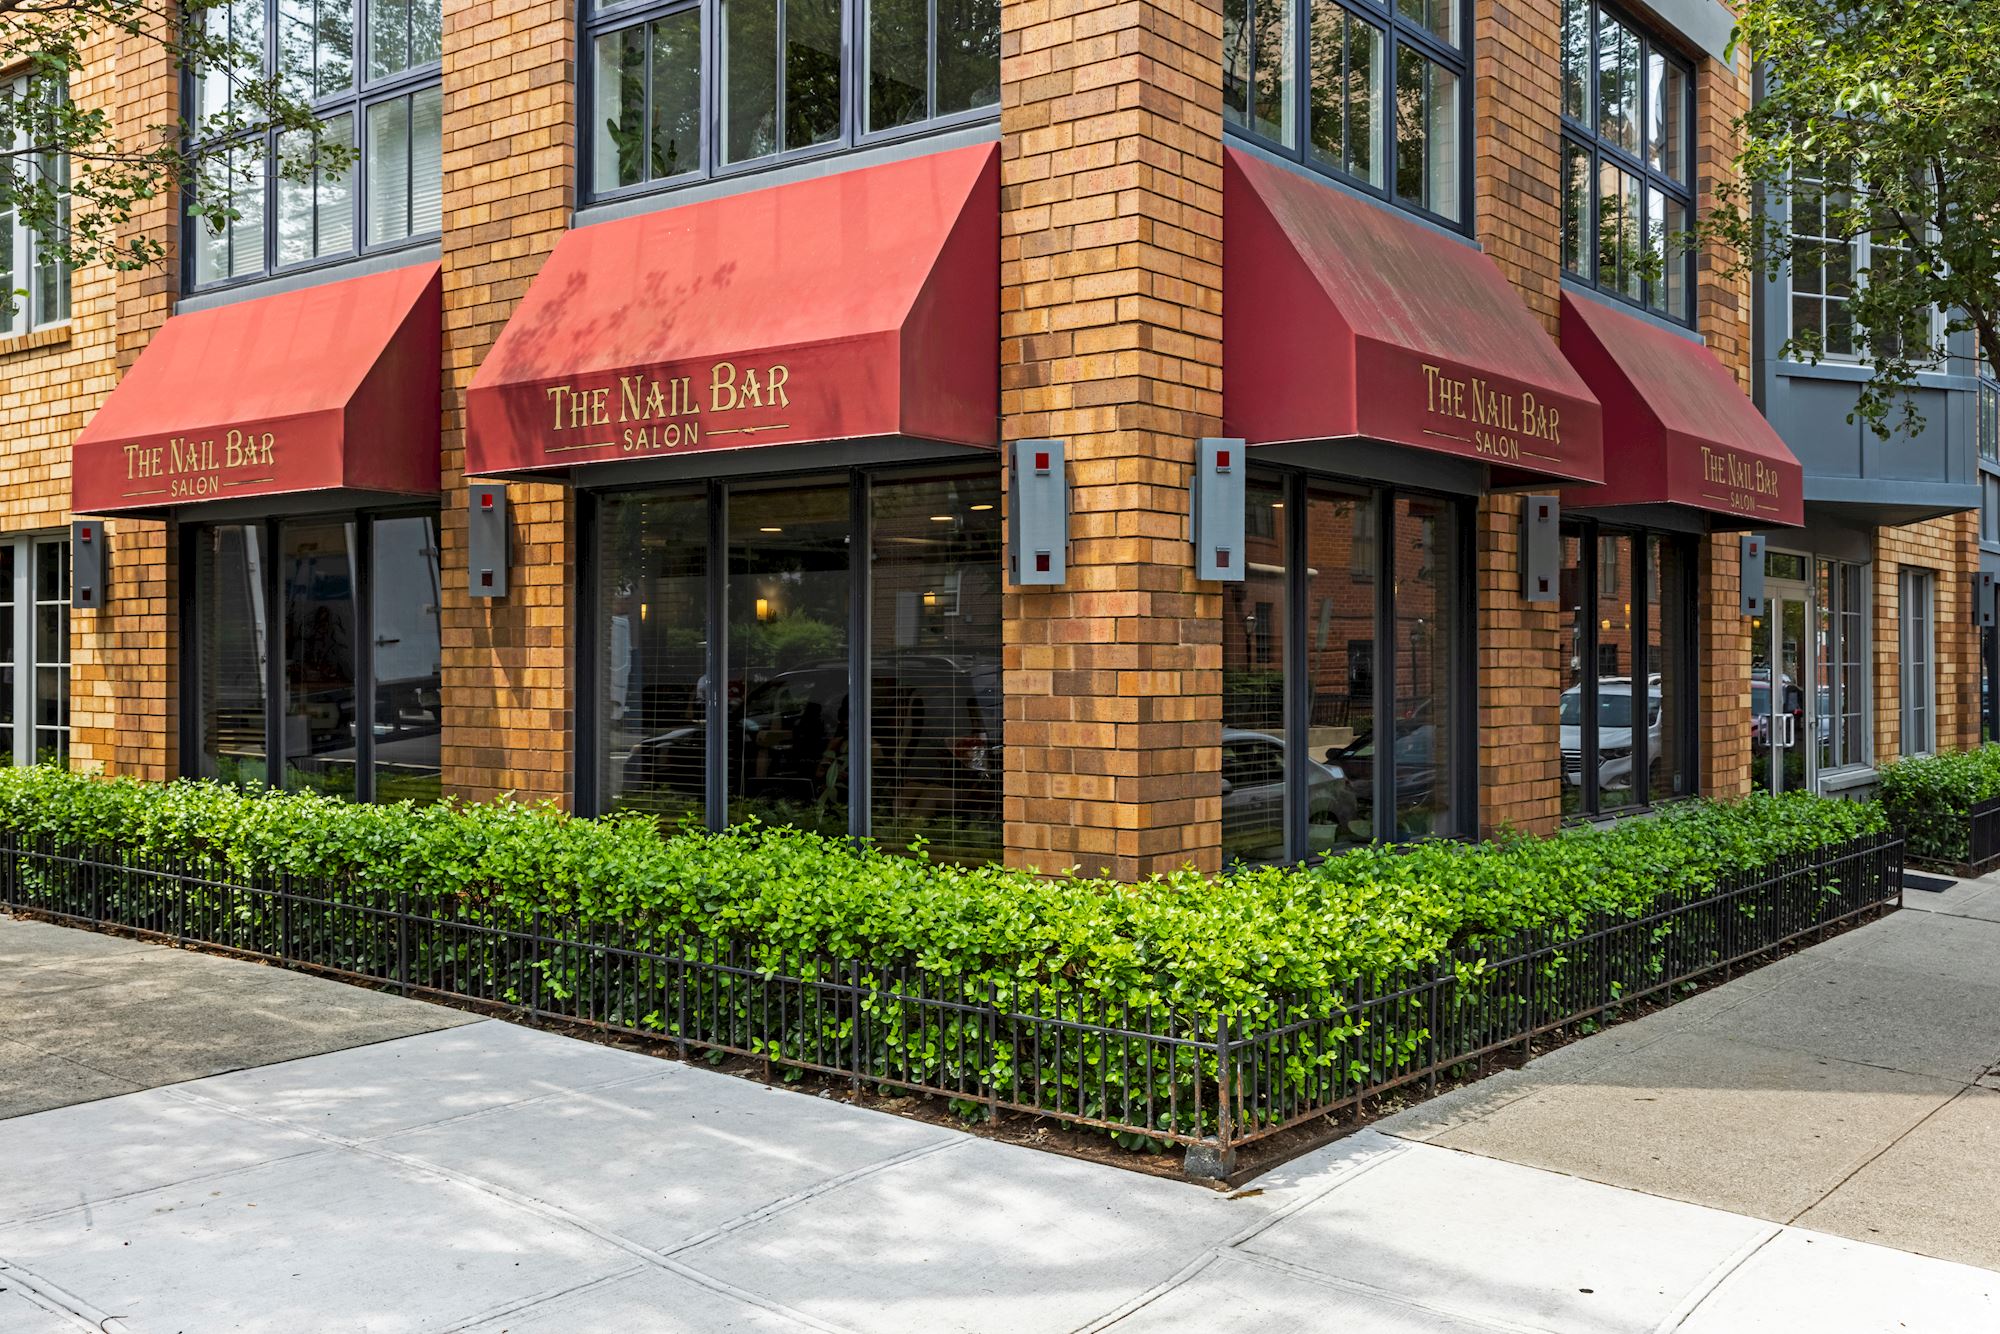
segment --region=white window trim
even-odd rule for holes
[[[1817,770],[1821,781],[1872,772],[1875,764],[1875,723],[1876,715],[1873,664],[1875,566],[1869,562],[1851,562],[1807,556],[1813,584],[1810,601],[1816,636],[1819,617],[1830,614],[1838,636],[1841,611],[1837,598],[1842,569],[1849,572],[1861,594],[1859,646],[1857,660],[1861,665],[1862,696],[1857,735],[1846,739],[1859,754],[1831,767]],[[1831,582],[1819,576],[1823,565],[1835,575]],[[1814,663],[1815,675],[1826,664]],[[1814,653],[1822,651],[1815,641]]]
[[[1846,241],[1851,259],[1852,284],[1857,290],[1869,281],[1863,271],[1872,266],[1873,232],[1871,228]],[[1788,263],[1786,271],[1785,325],[1788,339],[1797,337],[1796,304],[1799,295],[1794,268]],[[1820,362],[1867,366],[1875,362],[1872,353],[1860,349],[1850,352],[1831,351],[1822,346],[1819,355]],[[1927,340],[1935,348],[1940,336],[1944,313],[1934,306],[1927,314]],[[1820,308],[1822,331],[1830,298],[1824,291],[1811,294]],[[1787,232],[1795,246],[1801,234],[1796,229],[1796,214],[1787,217]],[[1835,244],[1837,239],[1809,233],[1809,239],[1816,244]],[[1857,344],[1866,343],[1865,330],[1857,323],[1855,327]],[[1824,188],[1827,180],[1822,176],[1803,178]],[[1852,186],[1849,191],[1857,197],[1866,192],[1860,187]],[[1914,363],[1920,366],[1938,366],[1932,359]]]
[[[56,318],[38,322],[33,317],[39,304],[38,269],[39,237],[20,218],[19,210],[15,209],[9,221],[13,270],[5,285],[12,289],[13,307],[11,314],[0,313],[0,337],[19,336],[65,325],[70,322],[72,294],[65,290],[62,311]],[[0,83],[0,96],[17,100],[27,97],[31,76],[21,75]],[[13,146],[16,151],[25,150],[29,145],[26,131],[16,128]]]

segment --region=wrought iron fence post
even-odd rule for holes
[[[540,1017],[540,983],[543,976],[540,957],[544,940],[540,910],[536,908],[530,911],[526,966],[528,986],[529,1010],[531,1017]]]
[[[862,1090],[863,1056],[862,1025],[863,1006],[861,997],[860,966],[858,959],[850,959],[849,964],[849,985],[852,1007],[850,1030],[850,1086],[852,1098],[858,1102]]]
[[[397,890],[396,903],[397,938],[397,979],[403,995],[407,995],[410,987],[409,976],[409,912],[407,890],[399,886]]]
[[[1236,1164],[1234,1102],[1237,1084],[1234,1067],[1232,1029],[1229,1014],[1225,1011],[1218,1016],[1218,1033],[1215,1048],[1217,1058],[1216,1087],[1218,1099],[1217,1135],[1212,1142],[1197,1142],[1189,1145],[1184,1157],[1184,1173],[1194,1179],[1221,1180],[1233,1173]],[[1196,1116],[1200,1114],[1197,1099]]]
[[[987,1089],[990,1121],[997,1126],[1001,1115],[1000,1096],[993,1070],[997,1057],[997,1024],[998,1016],[997,985],[990,976],[986,983],[986,1007],[982,1019],[985,1037],[984,1055],[981,1062],[980,1079]],[[1128,1088],[1125,1096],[1130,1097]]]

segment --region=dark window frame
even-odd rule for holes
[[[1403,486],[1368,483],[1297,467],[1258,464],[1250,480],[1279,486],[1288,515],[1306,515],[1311,489],[1344,491],[1365,502],[1376,518],[1370,537],[1376,568],[1394,570],[1394,506],[1399,497],[1419,497],[1447,505],[1455,531],[1451,611],[1462,649],[1442,673],[1448,694],[1448,724],[1444,739],[1456,834],[1398,839],[1395,744],[1376,736],[1372,804],[1376,843],[1414,842],[1434,838],[1465,842],[1479,837],[1479,803],[1475,501],[1467,497]],[[1285,527],[1285,634],[1282,648],[1284,759],[1284,863],[1312,863],[1341,855],[1347,848],[1315,853],[1310,850],[1308,779],[1311,691],[1306,649],[1311,637],[1311,609],[1301,591],[1308,576],[1309,524],[1296,520]],[[1373,719],[1394,721],[1396,711],[1395,578],[1375,579],[1372,665]]]
[[[728,529],[732,492],[844,480],[849,489],[848,754],[867,759],[849,768],[848,837],[858,842],[872,839],[874,664],[873,658],[874,526],[873,489],[877,481],[912,482],[966,475],[987,464],[979,459],[849,465],[733,477],[629,481],[576,487],[577,525],[581,537],[572,588],[583,629],[576,642],[576,737],[571,764],[575,811],[594,817],[610,811],[600,781],[606,744],[598,686],[603,668],[593,609],[601,605],[605,561],[599,538],[599,506],[606,496],[642,493],[704,495],[707,515],[706,620],[725,632],[708,636],[705,668],[710,685],[703,702],[705,753],[704,827],[716,832],[728,828]],[[990,463],[997,493],[1004,489],[997,460]]]
[[[618,0],[600,7],[591,0],[576,0],[578,54],[576,123],[578,163],[576,195],[580,205],[595,205],[672,192],[712,181],[732,179],[880,145],[921,139],[964,127],[998,122],[1000,103],[931,117],[906,125],[870,131],[866,126],[867,100],[868,0],[841,0],[841,87],[840,132],[833,141],[785,150],[734,163],[722,162],[719,147],[723,131],[721,85],[721,11],[725,0]],[[665,178],[645,180],[601,190],[596,188],[596,128],[592,120],[597,88],[596,43],[603,36],[691,12],[699,13],[701,61],[699,75],[700,139],[697,168]],[[926,78],[931,102],[936,101],[936,49],[938,0],[927,0],[930,25]],[[645,123],[651,126],[654,86],[651,72],[652,44],[648,43]]]
[[[1475,10],[1471,0],[1452,0],[1462,41],[1454,47],[1421,23],[1402,14],[1398,0],[1326,0],[1354,19],[1381,30],[1383,37],[1383,186],[1378,186],[1314,157],[1309,148],[1312,95],[1310,70],[1312,0],[1285,0],[1289,7],[1294,83],[1291,93],[1298,143],[1290,146],[1224,114],[1225,137],[1234,136],[1355,191],[1457,233],[1471,235],[1475,225],[1474,195],[1476,150],[1474,31]],[[1399,197],[1396,187],[1399,146],[1394,103],[1398,60],[1405,45],[1446,68],[1458,78],[1459,217],[1439,213]],[[1254,90],[1256,83],[1255,45],[1253,41],[1247,86]]]
[[[201,685],[204,667],[200,657],[202,635],[195,633],[200,603],[196,585],[197,545],[203,534],[216,527],[259,528],[268,558],[262,577],[265,610],[264,721],[265,789],[284,790],[285,668],[281,561],[276,558],[281,529],[291,523],[344,523],[354,525],[352,552],[354,564],[355,785],[351,800],[361,804],[375,801],[374,670],[373,527],[378,520],[429,517],[442,544],[442,515],[435,505],[412,504],[306,512],[259,518],[201,520],[180,523],[177,536],[179,679],[178,772],[184,778],[200,778],[198,759],[202,752]]]
[[[347,175],[351,194],[349,205],[352,245],[344,251],[286,264],[278,263],[278,226],[277,131],[270,128],[233,137],[190,139],[185,147],[192,161],[219,150],[235,151],[262,142],[262,260],[256,272],[196,282],[196,253],[205,236],[205,223],[191,215],[181,218],[180,290],[186,294],[223,291],[294,274],[307,273],[379,255],[393,254],[438,241],[443,229],[412,234],[386,242],[371,242],[367,227],[367,113],[374,106],[410,97],[431,87],[442,88],[442,58],[373,79],[369,74],[368,0],[355,0],[353,80],[349,88],[312,99],[311,106],[322,123],[344,114],[351,116],[355,159]],[[277,69],[281,0],[265,0],[264,53],[266,68]],[[186,69],[180,75],[181,106],[189,111],[185,118],[192,125],[200,118],[202,80]],[[406,184],[406,195],[414,189],[414,174]],[[406,134],[414,135],[414,117]]]
[[[1696,224],[1695,119],[1697,105],[1696,64],[1618,4],[1584,0],[1590,29],[1581,121],[1562,110],[1558,170],[1562,182],[1558,191],[1559,255],[1568,254],[1568,223],[1561,196],[1566,188],[1570,147],[1583,149],[1589,160],[1589,193],[1583,209],[1590,234],[1580,245],[1581,270],[1562,267],[1563,279],[1689,328],[1697,327],[1697,253],[1688,248],[1666,262],[1680,265],[1684,308],[1678,312],[1651,302],[1656,280],[1642,277],[1641,294],[1636,300],[1617,288],[1599,283],[1599,199],[1604,164],[1609,163],[1641,180],[1641,222],[1650,216],[1650,201],[1655,191],[1684,207],[1688,229]],[[1639,40],[1641,143],[1636,154],[1602,138],[1594,121],[1599,100],[1600,18],[1606,12]],[[1679,70],[1683,78],[1681,153],[1688,180],[1682,181],[1650,165],[1642,121],[1649,108],[1650,57],[1656,53]],[[1558,56],[1558,104],[1562,104],[1562,77]]]
[[[1599,660],[1598,575],[1600,539],[1607,536],[1632,538],[1634,555],[1628,583],[1633,614],[1630,639],[1634,645],[1649,645],[1653,604],[1652,567],[1645,544],[1656,538],[1676,553],[1687,573],[1680,615],[1691,631],[1681,643],[1669,644],[1662,636],[1661,653],[1672,653],[1682,686],[1675,717],[1669,716],[1663,701],[1662,734],[1672,728],[1687,770],[1687,791],[1679,796],[1653,794],[1650,726],[1633,726],[1632,771],[1646,777],[1633,802],[1605,809],[1597,781],[1580,784],[1578,810],[1563,817],[1566,823],[1584,823],[1645,813],[1676,801],[1692,799],[1700,793],[1700,602],[1695,572],[1696,543],[1688,535],[1656,529],[1629,527],[1582,517],[1563,520],[1562,538],[1577,538],[1582,586],[1579,596],[1592,613],[1582,618],[1584,641],[1576,646],[1580,669],[1577,687],[1583,707],[1580,728],[1581,774],[1598,774],[1600,721],[1597,705],[1601,676]],[[1649,680],[1655,666],[1649,654],[1644,675]],[[1558,755],[1560,782],[1569,784]],[[1625,674],[1636,683],[1639,673],[1630,668]]]

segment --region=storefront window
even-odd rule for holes
[[[1614,530],[1583,519],[1566,526],[1561,590],[1568,613],[1568,645],[1558,719],[1563,778],[1562,806],[1565,817],[1595,817],[1693,794],[1694,717],[1694,597],[1689,572],[1692,557],[1685,540],[1661,534]]]
[[[732,491],[728,511],[728,789],[730,823],[750,818],[835,834],[848,833],[850,694],[848,650],[852,584],[849,557],[852,529],[847,485]]]
[[[17,537],[0,539],[0,765],[66,761],[69,751],[70,668],[69,664],[70,556],[68,540],[58,537]]]
[[[1905,569],[1900,575],[1901,625],[1900,663],[1902,704],[1901,749],[1904,756],[1929,754],[1936,750],[1934,601],[1936,576],[1929,570]]]
[[[735,484],[604,493],[595,499],[597,558],[585,577],[596,619],[590,805],[715,826],[749,820],[873,838],[885,848],[969,863],[991,860],[1000,853],[1000,513],[997,474],[852,474],[782,486]],[[852,676],[857,641],[868,646],[866,681]],[[711,711],[710,680],[721,680],[720,712]]]
[[[1282,485],[1259,479],[1247,486],[1246,578],[1224,586],[1223,646],[1222,829],[1224,859],[1260,862],[1283,860],[1286,852],[1285,765],[1286,726],[1285,703],[1288,550],[1290,537]]]
[[[1392,201],[1456,226],[1464,224],[1468,126],[1463,89],[1468,76],[1461,0],[1397,0],[1387,7],[1372,0],[1226,0],[1223,12],[1223,101],[1226,126]],[[1301,25],[1305,31],[1305,71],[1295,69]]]
[[[1694,253],[1681,242],[1693,219],[1692,142],[1694,80],[1691,66],[1620,11],[1585,0],[1563,0],[1563,91],[1562,248],[1565,270],[1573,280],[1692,325]]]
[[[197,740],[192,776],[251,786],[266,782],[268,650],[265,640],[266,561],[264,524],[212,526],[199,531],[194,540],[192,624],[196,664],[192,674]]]
[[[1246,580],[1226,586],[1223,634],[1222,840],[1227,861],[1276,862],[1332,853],[1364,842],[1461,834],[1474,824],[1460,797],[1464,776],[1453,763],[1466,722],[1458,674],[1470,649],[1460,606],[1466,579],[1462,508],[1456,501],[1307,482],[1301,475],[1272,476],[1251,482]]]
[[[1818,563],[1818,670],[1816,675],[1820,771],[1867,765],[1870,753],[1867,720],[1867,644],[1868,568],[1859,565],[1823,560]]]
[[[442,7],[439,0],[224,0],[203,12],[212,32],[259,56],[256,69],[206,71],[194,91],[190,152],[200,160],[200,191],[208,200],[226,203],[236,216],[214,228],[196,217],[186,220],[190,284],[203,287],[401,245],[440,233],[442,218]],[[310,134],[239,131],[239,87],[266,69],[275,69],[289,95],[308,102],[321,122],[321,151],[315,155]],[[358,38],[365,28],[369,42],[364,58],[358,58]],[[350,149],[344,164],[324,148]]]
[[[190,531],[191,578],[185,608],[192,662],[186,667],[191,775],[246,785],[275,785],[362,800],[434,800],[440,794],[439,695],[441,667],[437,527],[434,513],[379,517],[350,515],[199,527]],[[266,759],[275,752],[283,761],[274,775]]]
[[[993,115],[998,108],[1000,24],[998,0],[791,0],[678,0],[652,3],[600,0],[593,6],[588,47],[589,181],[594,196],[702,178],[714,172],[807,152],[851,147],[868,137]],[[719,71],[704,82],[704,34],[715,34]],[[843,78],[843,50],[859,52],[860,79]],[[715,126],[715,142],[705,143],[704,124]]]

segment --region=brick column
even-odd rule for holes
[[[1698,678],[1701,787],[1704,795],[1731,799],[1748,792],[1751,774],[1749,672],[1752,655],[1752,622],[1741,614],[1740,543],[1737,534],[1717,534],[1704,542],[1697,572],[1698,610]],[[1748,108],[1749,62],[1740,58],[1734,71],[1707,57],[1696,67],[1696,202],[1698,214],[1706,214],[1716,206],[1718,187],[1735,177],[1736,120]],[[1750,392],[1751,300],[1748,274],[1727,275],[1730,258],[1716,245],[1697,255],[1697,324],[1712,354],[1735,375],[1746,394]]]
[[[161,780],[178,774],[178,587],[172,523],[121,518],[105,525],[111,548],[109,590],[103,610],[71,612],[71,751],[73,766]],[[71,443],[123,373],[170,315],[178,289],[181,215],[177,193],[139,203],[128,230],[166,244],[169,259],[160,266],[116,275],[94,267],[74,275],[69,343],[51,368],[63,402],[35,413],[47,432],[47,464],[38,470],[50,484],[46,523],[67,521]],[[70,91],[79,104],[108,106],[122,133],[136,137],[155,126],[170,134],[178,111],[179,70],[156,40],[123,36],[100,40]],[[19,441],[9,440],[10,457],[24,458]]]
[[[1220,861],[1220,591],[1194,581],[1188,535],[1188,484],[1196,438],[1219,432],[1221,332],[1221,16],[1218,0],[1178,5],[1159,0],[1006,0],[1002,8],[1003,249],[1002,254],[1002,407],[1005,438],[1058,437],[1069,441],[1074,546],[1065,588],[1013,588],[1004,599],[1006,742],[1005,836],[1008,862],[1052,871],[1075,864],[1129,879],[1191,863],[1212,871]]]
[[[1971,617],[1972,584],[1978,570],[1977,515],[1970,511],[1903,527],[1887,527],[1877,530],[1874,571],[1873,644],[1875,763],[1885,765],[1903,754],[1901,723],[1903,647],[1901,636],[1902,599],[1900,577],[1906,566],[1933,573],[1933,698],[1937,751],[1964,749],[1979,744],[1979,632]]]
[[[568,225],[575,176],[574,5],[564,0],[492,0],[476,5],[447,5],[444,17],[443,227],[444,343],[442,582],[443,774],[445,790],[479,800],[508,790],[526,798],[568,798],[572,791],[574,652],[573,561],[575,530],[573,499],[562,486],[515,484],[509,488],[512,513],[510,593],[498,602],[470,598],[465,554],[464,390],[535,274]]]
[[[1558,334],[1560,307],[1560,0],[1478,0],[1473,23],[1476,166],[1473,202],[1476,234],[1485,250],[1554,338]],[[1561,786],[1558,720],[1565,638],[1563,609],[1552,604],[1529,604],[1522,595],[1520,539],[1522,502],[1516,495],[1495,495],[1480,500],[1477,529],[1479,765],[1482,833],[1505,827],[1545,833],[1560,819]]]

